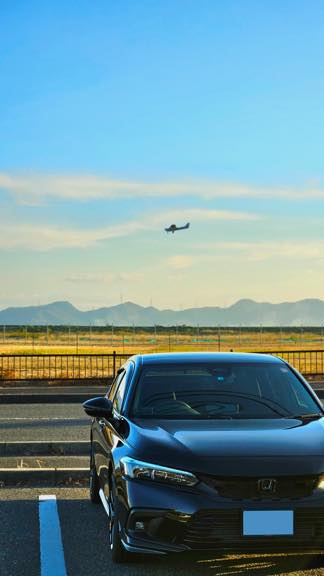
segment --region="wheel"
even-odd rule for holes
[[[99,492],[100,488],[99,479],[96,470],[94,462],[92,443],[91,444],[90,464],[89,487],[89,493],[91,502],[95,503],[96,504],[100,503],[100,499]]]
[[[121,540],[119,523],[118,518],[116,511],[116,490],[115,483],[113,478],[111,478],[110,492],[109,497],[108,503],[109,509],[109,538],[110,546],[112,557],[113,563],[121,563],[130,562],[132,554],[127,552],[124,547]]]

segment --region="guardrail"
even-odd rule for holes
[[[21,381],[44,380],[48,381],[65,380],[103,380],[114,377],[119,367],[133,354],[118,354],[114,352],[110,354],[34,354],[26,355],[22,354],[0,355],[0,381]],[[289,362],[307,378],[324,377],[324,350],[291,350],[287,351],[266,351],[262,353],[278,356]]]
[[[12,381],[51,380],[55,381],[60,380],[104,380],[108,378],[113,378],[119,368],[131,355],[129,354],[118,354],[115,351],[111,354],[37,354],[26,355],[20,354],[4,355],[0,355],[0,381]]]

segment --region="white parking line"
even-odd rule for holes
[[[61,533],[57,505],[56,496],[52,495],[41,495],[39,498],[39,512],[40,534],[40,554],[41,576],[67,576],[64,555]]]

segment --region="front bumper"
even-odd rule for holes
[[[161,554],[190,551],[204,551],[270,552],[294,550],[311,550],[322,551],[324,547],[324,491],[316,489],[311,496],[298,499],[268,499],[233,500],[221,497],[203,483],[192,489],[155,485],[150,482],[123,479],[120,502],[122,538],[125,546],[129,551]],[[243,536],[243,510],[294,510],[294,536]]]

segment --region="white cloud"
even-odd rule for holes
[[[173,210],[165,212],[158,216],[154,217],[154,222],[159,223],[167,222],[173,220],[177,220],[181,222],[186,222],[218,220],[236,221],[243,220],[258,220],[264,217],[260,215],[251,213],[222,210],[218,210],[198,209],[194,208],[194,209]]]
[[[223,256],[225,252],[234,255],[239,254],[243,257],[251,261],[262,261],[274,258],[295,259],[302,260],[300,259],[318,260],[324,257],[324,241],[314,241],[292,242],[278,241],[276,242],[220,242],[203,244],[199,244],[197,248],[204,250],[206,254],[214,252],[214,256],[209,256],[213,258],[219,256]]]
[[[130,221],[102,228],[86,229],[56,227],[48,225],[15,224],[9,224],[4,221],[1,225],[0,248],[4,249],[21,248],[44,251],[56,248],[81,248],[93,246],[103,241],[120,237],[126,237],[140,231],[151,230],[160,230],[173,219],[192,220],[201,222],[213,220],[230,220],[235,221],[260,219],[258,215],[248,213],[211,210],[194,209],[182,211],[178,210],[165,212],[155,215],[148,214],[139,221]]]
[[[192,267],[194,260],[191,256],[187,255],[175,255],[170,257],[165,261],[165,263],[166,267],[175,270],[181,270],[186,269]]]
[[[126,282],[131,282],[140,281],[145,279],[145,274],[141,271],[131,271],[127,272],[107,272],[103,273],[87,272],[78,272],[72,273],[63,280],[66,282],[80,284],[93,283],[108,284],[112,284]]]
[[[289,199],[293,200],[324,199],[324,190],[313,184],[301,189],[288,187],[271,187],[253,186],[241,183],[186,179],[171,181],[149,181],[123,180],[88,174],[53,174],[39,173],[13,174],[2,172],[0,176],[0,188],[14,195],[18,201],[26,203],[34,203],[41,202],[48,198],[55,198],[63,200],[69,200],[82,201],[98,199],[136,198],[151,197],[177,197],[194,196],[208,199],[221,198],[249,197],[259,199],[266,198]]]
[[[34,250],[44,251],[56,248],[84,248],[89,246],[93,246],[102,241],[118,237],[127,236],[135,232],[144,227],[141,223],[133,222],[123,224],[104,228],[84,230],[82,229],[32,225],[2,224],[1,227],[2,234],[0,240],[0,248],[4,249],[17,248],[26,248]]]
[[[79,273],[73,273],[68,276],[64,279],[66,282],[77,283],[75,284],[88,283],[101,282],[105,281],[105,277],[103,274],[86,272],[81,272]]]

